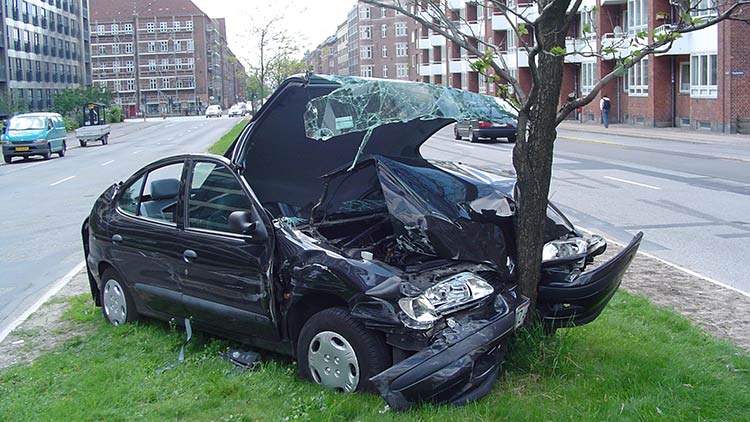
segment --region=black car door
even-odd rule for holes
[[[201,158],[192,161],[189,170],[184,216],[185,230],[182,240],[185,269],[182,275],[182,280],[185,306],[197,324],[206,326],[215,331],[235,333],[268,339],[278,339],[278,332],[273,321],[273,290],[271,275],[273,244],[272,227],[270,221],[258,204],[247,185],[229,166],[227,161],[221,159]],[[229,215],[237,211],[245,214],[255,227],[244,234],[235,232],[229,226]]]
[[[117,196],[118,206],[109,219],[108,232],[112,245],[109,250],[112,263],[133,292],[139,312],[162,317],[184,317],[185,311],[181,297],[179,272],[182,268],[182,256],[180,200],[179,195],[184,164],[184,160],[161,162],[131,180]]]

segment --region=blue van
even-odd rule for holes
[[[66,133],[64,121],[61,115],[57,113],[41,113],[22,114],[12,117],[9,121],[6,129],[2,136],[2,151],[5,163],[11,163],[13,157],[19,156],[24,157],[38,155],[48,160],[53,153],[57,153],[60,158],[64,156],[67,148],[66,143]]]

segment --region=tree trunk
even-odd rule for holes
[[[533,307],[536,303],[537,292],[540,279],[541,253],[544,241],[543,237],[551,175],[554,143],[556,136],[556,118],[563,71],[563,57],[542,53],[537,56],[538,76],[535,81],[536,95],[531,103],[530,112],[521,112],[519,116],[519,137],[513,151],[513,162],[517,175],[517,212],[516,223],[517,264],[519,271],[519,288],[522,294],[530,298]],[[567,2],[561,2],[560,11],[547,14],[547,19],[538,21],[535,30],[548,52],[554,45],[564,47],[564,33],[559,30],[563,24]],[[528,131],[523,129],[528,120]]]

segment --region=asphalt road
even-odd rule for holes
[[[237,123],[239,119],[208,119],[201,117],[181,117],[165,119],[150,119],[146,122],[137,121],[114,125],[108,145],[92,144],[86,148],[69,149],[65,157],[43,161],[40,157],[23,160],[16,158],[13,163],[0,165],[0,213],[2,220],[0,239],[0,327],[0,332],[26,309],[51,285],[83,261],[80,227],[96,198],[111,184],[125,179],[142,166],[160,158],[179,153],[203,152]]]
[[[746,292],[750,292],[750,159],[750,145],[738,142],[702,143],[699,132],[690,135],[693,142],[669,141],[560,130],[556,143],[551,198],[577,226],[599,233],[625,244],[639,231],[646,233],[641,249],[665,260]],[[512,144],[500,143],[471,144],[467,140],[455,141],[450,126],[437,133],[421,149],[426,158],[445,159],[486,166],[495,165],[511,168]]]

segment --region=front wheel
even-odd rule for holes
[[[42,154],[43,160],[49,160],[51,157],[51,148],[49,145],[48,148],[46,152]]]
[[[108,140],[109,134],[105,135],[102,139],[102,145],[106,145],[108,144]]]
[[[86,141],[80,140],[79,139],[79,143],[81,147],[86,147],[87,143]]]
[[[7,164],[11,164],[12,160],[12,156],[4,156],[4,162]]]
[[[103,316],[112,326],[118,326],[127,323],[136,322],[138,315],[133,300],[130,294],[118,273],[111,269],[106,269],[102,276],[103,284],[100,292]]]
[[[375,388],[369,379],[389,367],[391,363],[389,350],[383,338],[376,333],[368,330],[359,322],[350,316],[348,310],[341,308],[329,308],[317,313],[310,318],[301,330],[297,343],[297,357],[299,370],[302,377],[325,387],[342,392],[368,391],[375,392]]]
[[[67,146],[65,140],[62,145],[62,149],[58,152],[58,156],[60,157],[64,157],[66,152]]]

